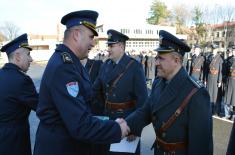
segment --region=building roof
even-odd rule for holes
[[[235,21],[231,22],[225,22],[221,24],[216,24],[210,26],[213,28],[224,28],[225,26],[230,27],[231,27],[235,26]]]

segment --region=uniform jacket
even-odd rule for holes
[[[228,71],[227,84],[225,90],[225,103],[229,105],[235,106],[235,57],[233,56],[234,57],[230,57],[230,59],[228,60],[228,64],[227,73]]]
[[[121,138],[121,130],[117,122],[106,120],[108,121],[103,121],[96,118],[91,115],[90,104],[92,97],[92,89],[90,80],[86,70],[81,64],[79,60],[67,46],[60,44],[48,62],[41,82],[39,98],[39,104],[37,110],[37,114],[40,120],[40,123],[37,131],[34,154],[39,155],[89,155],[91,150],[90,149],[91,143],[110,143],[119,142]]]
[[[90,74],[90,79],[93,84],[95,80],[99,73],[100,68],[103,62],[101,60],[97,60],[87,59],[87,64],[86,62],[85,68],[87,69],[89,76]]]
[[[197,79],[202,81],[204,78],[203,79],[204,64],[205,59],[204,58],[202,55],[197,56],[194,60],[193,58],[191,68],[190,75],[196,78]]]
[[[131,130],[135,134],[140,135],[143,127],[151,123],[152,123],[156,133],[165,121],[166,122],[169,118],[176,110],[180,105],[186,96],[190,93],[193,88],[197,87],[199,90],[193,95],[185,109],[172,125],[170,128],[168,128],[165,135],[160,137],[160,138],[169,143],[180,142],[186,141],[188,146],[186,150],[179,150],[175,152],[175,155],[212,155],[213,150],[212,133],[212,119],[210,103],[209,99],[209,95],[205,88],[201,86],[196,82],[190,78],[187,74],[186,70],[182,67],[172,80],[163,88],[165,84],[163,79],[155,81],[152,90],[150,97],[148,98],[143,107],[138,110],[127,117],[127,122]],[[160,148],[158,149],[155,145],[155,155],[163,155],[164,151]]]
[[[103,95],[103,99],[104,99],[100,104],[104,105],[105,100],[110,101],[108,102],[118,103],[127,102],[133,100],[137,101],[136,102],[136,106],[133,108],[124,110],[124,112],[122,113],[117,113],[116,111],[112,111],[108,109],[105,109],[105,114],[109,116],[111,119],[115,119],[118,117],[125,117],[135,110],[137,109],[135,108],[141,107],[145,101],[147,97],[147,91],[146,82],[141,64],[134,59],[124,54],[123,56],[117,65],[113,69],[113,62],[109,59],[104,63],[102,67],[99,75],[97,79],[94,84],[94,89],[96,93],[96,95]],[[115,88],[112,89],[112,92],[109,92],[110,89],[113,82],[116,78],[118,76],[125,70],[125,68],[130,61],[134,61],[129,67],[117,83]]]
[[[31,151],[30,136],[28,119],[31,109],[35,110],[38,103],[38,95],[32,80],[29,76],[22,72],[20,68],[14,64],[10,63],[6,63],[0,71],[0,155],[31,155]]]
[[[218,83],[221,83],[222,81],[222,65],[223,61],[220,55],[218,54],[214,56],[210,64],[209,65],[208,75],[207,82],[207,88],[211,98],[211,102],[215,103],[217,99],[218,91]],[[217,73],[215,74],[212,72],[216,71]]]

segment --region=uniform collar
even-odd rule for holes
[[[22,71],[20,67],[19,68],[16,64],[10,63],[6,63],[3,67],[3,69],[13,69]]]

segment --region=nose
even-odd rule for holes
[[[29,58],[29,62],[32,62],[33,60],[30,54]]]
[[[96,42],[95,39],[93,39],[91,45],[93,47],[94,47]]]

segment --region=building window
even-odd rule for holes
[[[135,29],[134,32],[134,34],[142,34],[142,30],[140,29]]]
[[[219,33],[218,31],[216,36],[217,36],[218,39],[219,35]]]
[[[225,37],[225,31],[222,32],[222,37]]]

